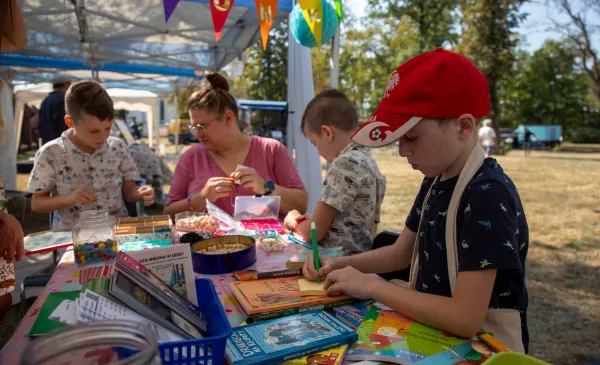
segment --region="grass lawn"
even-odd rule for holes
[[[600,356],[600,350],[597,345],[600,332],[600,215],[592,210],[600,205],[600,153],[587,154],[569,153],[534,152],[531,158],[525,159],[520,151],[513,151],[509,155],[498,157],[498,161],[517,185],[525,208],[530,228],[530,245],[527,264],[527,275],[530,304],[528,314],[531,355],[554,364],[580,364],[595,356]],[[383,206],[383,215],[379,230],[400,230],[420,185],[423,176],[391,151],[381,149],[372,152],[387,180],[387,191]],[[29,175],[18,175],[19,190],[25,190]]]

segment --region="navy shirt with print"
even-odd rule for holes
[[[461,198],[457,216],[457,239],[459,263],[458,272],[494,269],[498,269],[491,297],[489,307],[514,309],[520,312],[524,348],[527,353],[529,339],[526,318],[528,296],[525,281],[525,261],[528,249],[529,238],[528,226],[519,195],[515,186],[495,160],[488,157],[484,162],[466,188]],[[425,178],[405,225],[414,232],[418,232],[420,217],[424,214],[419,237],[419,272],[416,285],[418,291],[451,297],[445,242],[445,228],[447,211],[458,176],[444,181],[438,181],[433,187],[426,207],[422,207],[424,198],[435,179]]]

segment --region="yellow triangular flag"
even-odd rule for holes
[[[322,42],[323,8],[323,0],[298,0],[298,4],[300,5],[304,17],[318,45],[321,46]]]

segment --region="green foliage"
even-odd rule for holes
[[[502,81],[511,76],[512,67],[515,60],[515,52],[518,41],[516,30],[521,21],[525,19],[526,15],[518,11],[525,0],[465,0],[460,3],[460,11],[462,15],[462,30],[461,39],[456,50],[472,59],[486,76],[489,84],[491,108],[490,117],[497,122],[500,114],[500,103],[499,86]]]

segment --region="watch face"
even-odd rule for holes
[[[275,186],[273,182],[269,180],[266,180],[265,182],[265,186],[269,191],[273,191],[275,188]]]

